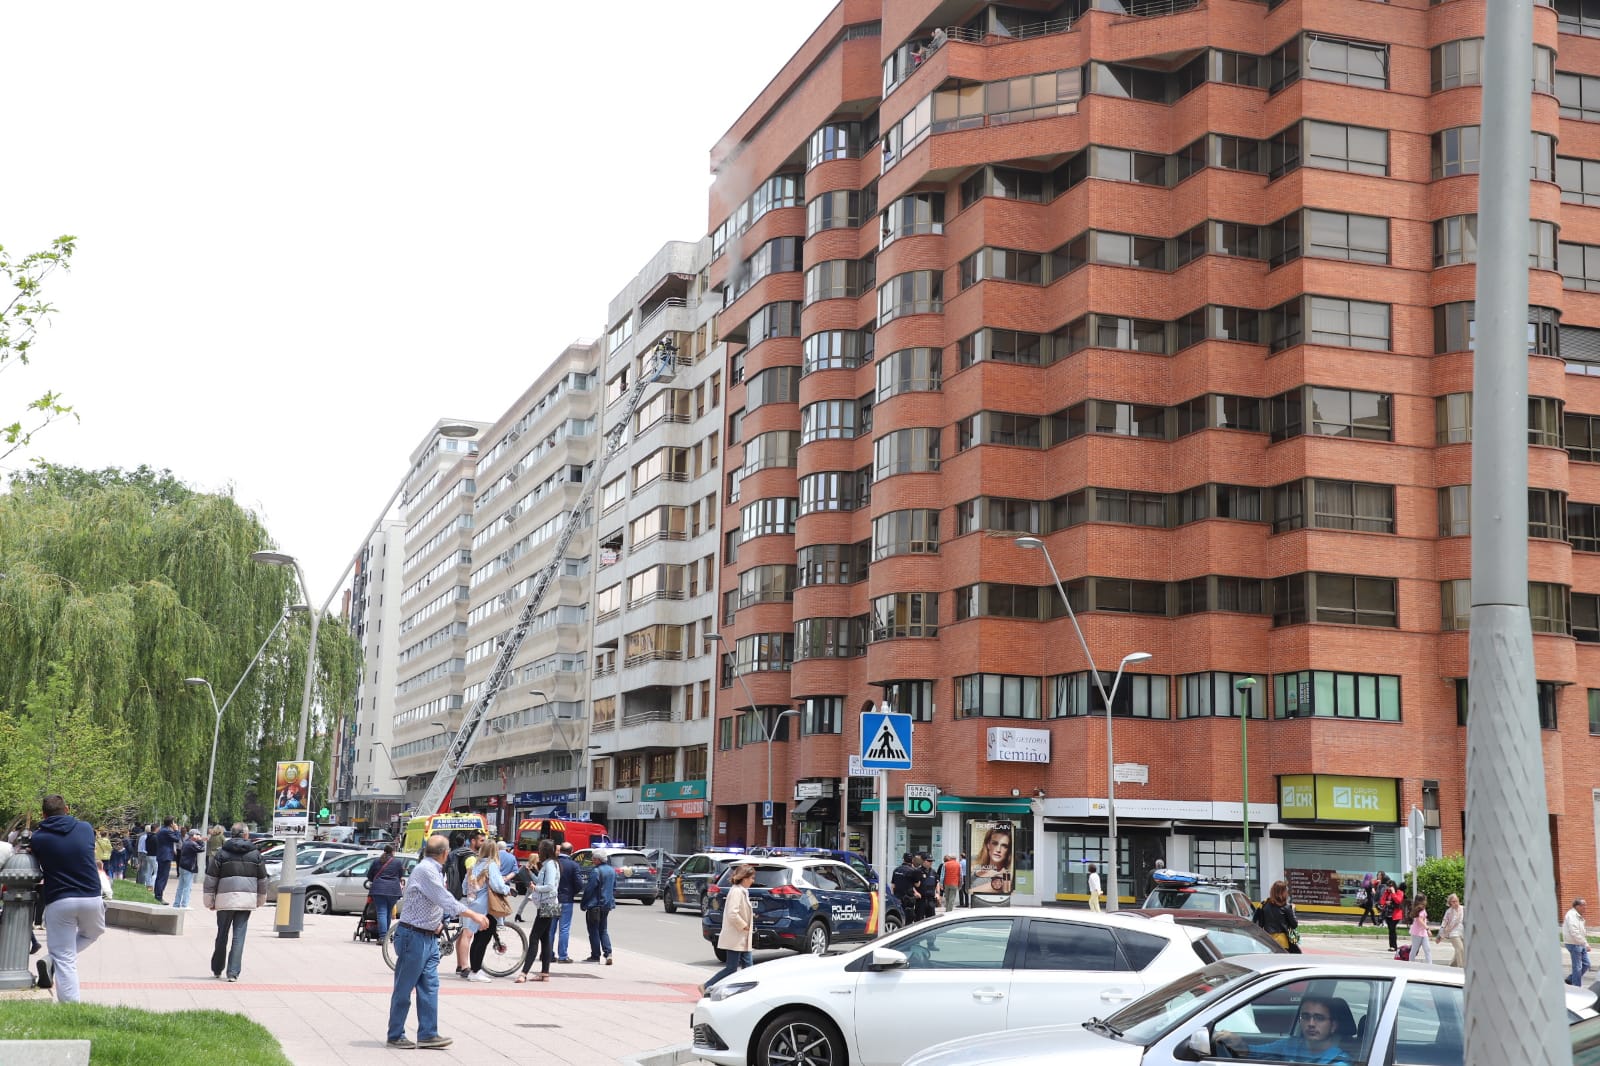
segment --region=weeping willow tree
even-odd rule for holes
[[[228,496],[195,492],[164,471],[81,470],[49,466],[15,478],[0,502],[0,814],[27,813],[44,791],[58,791],[73,778],[60,767],[110,760],[129,786],[123,802],[147,818],[169,814],[200,818],[215,718],[206,690],[184,685],[185,677],[208,678],[219,703],[226,699],[287,605],[300,599],[288,570],[255,564],[249,554],[273,546],[259,519]],[[304,615],[283,624],[223,715],[212,804],[213,820],[241,816],[254,793],[269,791],[274,762],[293,755],[310,631]],[[317,699],[307,753],[326,774],[330,731],[320,709],[346,706],[354,693],[359,665],[355,643],[342,625],[325,620],[317,644]],[[5,736],[68,738],[59,721],[64,709],[74,736],[112,736],[68,752],[35,743],[4,744]]]

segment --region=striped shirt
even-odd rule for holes
[[[404,891],[402,907],[398,920],[403,924],[427,930],[439,929],[444,914],[457,915],[464,909],[464,905],[450,895],[445,883],[442,865],[432,857],[425,857],[412,871]]]

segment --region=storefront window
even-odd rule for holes
[[[1060,834],[1057,849],[1056,891],[1058,899],[1071,895],[1086,896],[1088,889],[1088,866],[1092,863],[1097,865],[1105,893],[1111,894],[1111,880],[1107,875],[1106,852],[1107,839],[1105,835],[1085,835],[1079,832],[1065,832]],[[1118,841],[1122,870],[1127,870],[1128,841],[1123,839]],[[1126,874],[1120,878],[1120,883],[1126,888]]]
[[[1205,877],[1234,882],[1254,901],[1262,898],[1259,881],[1260,855],[1259,835],[1253,834],[1249,858],[1249,870],[1245,868],[1244,844],[1239,834],[1229,837],[1196,837],[1192,840],[1189,869]]]
[[[1398,879],[1401,868],[1401,843],[1399,827],[1374,825],[1367,839],[1350,833],[1330,834],[1326,838],[1284,839],[1284,869],[1291,896],[1298,905],[1357,907],[1355,896],[1364,874],[1383,871]]]

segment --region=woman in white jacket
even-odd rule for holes
[[[704,996],[719,980],[753,964],[753,911],[748,890],[755,878],[755,866],[741,863],[730,874],[730,884],[723,907],[723,919],[716,946],[726,952],[725,966],[699,989]]]

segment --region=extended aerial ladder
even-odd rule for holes
[[[543,599],[563,563],[567,549],[587,517],[610,460],[621,450],[646,389],[655,384],[671,382],[676,372],[677,349],[670,338],[663,338],[652,351],[652,360],[641,372],[606,439],[595,467],[578,502],[574,506],[550,549],[549,561],[535,573],[519,618],[505,641],[480,697],[472,704],[448,745],[443,761],[416,807],[415,815],[425,817],[437,814],[473,747],[495,699],[511,673],[512,664],[539,611]]]

